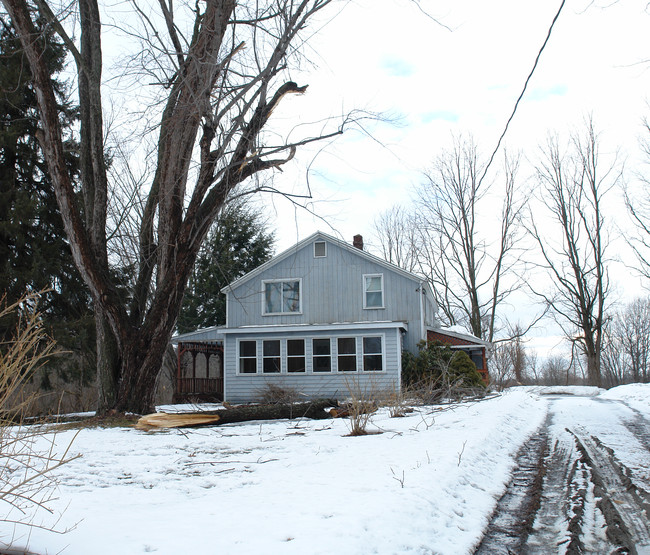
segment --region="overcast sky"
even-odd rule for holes
[[[289,121],[309,121],[359,108],[384,114],[391,122],[365,122],[370,137],[354,130],[322,151],[311,166],[309,176],[315,198],[332,201],[317,205],[317,210],[345,239],[357,232],[371,237],[371,223],[377,213],[406,198],[441,149],[450,147],[453,134],[472,134],[486,155],[493,150],[561,2],[557,1],[482,0],[423,1],[419,4],[442,24],[427,17],[410,0],[359,0],[349,5],[312,40],[310,56],[317,66],[310,72],[296,72],[295,79],[310,86],[307,95],[284,102],[282,115]],[[597,2],[568,0],[504,142],[509,151],[521,150],[532,160],[536,155],[536,146],[551,132],[568,133],[592,113],[606,150],[622,149],[623,155],[635,156],[642,118],[650,112],[647,102],[650,67],[644,60],[650,56],[647,40],[650,18],[644,1],[628,0],[602,7]],[[279,222],[279,247],[285,247],[326,224],[301,216],[296,223],[282,216]],[[305,180],[304,167],[313,154],[305,152],[296,171],[277,178],[277,185],[300,188]]]
[[[276,178],[275,186],[288,191],[304,192],[307,179],[316,202],[310,206],[320,217],[312,217],[277,198],[272,201],[279,251],[319,229],[348,240],[360,232],[371,246],[377,243],[373,235],[373,221],[379,213],[397,203],[408,204],[425,171],[444,148],[451,148],[453,136],[472,135],[486,158],[493,151],[562,1],[514,0],[423,0],[418,5],[432,17],[427,16],[410,0],[358,0],[348,5],[333,21],[329,22],[309,44],[308,58],[315,66],[294,74],[294,80],[310,86],[306,95],[284,101],[279,116],[290,124],[322,120],[357,108],[384,115],[386,121],[365,121],[364,132],[354,129],[321,150],[314,160],[314,151],[303,151],[295,166]],[[642,134],[642,118],[649,116],[650,52],[647,41],[650,19],[645,1],[605,2],[582,0],[567,0],[503,144],[511,152],[522,151],[524,160],[520,176],[522,192],[531,188],[532,165],[549,133],[567,134],[580,128],[590,115],[601,135],[601,149],[605,159],[624,161],[629,181],[633,181],[633,170],[639,167],[638,139]],[[626,275],[626,288],[615,287],[614,294],[626,298],[640,290],[640,283],[618,262],[613,279]],[[621,220],[619,192],[611,192],[611,219]],[[624,241],[614,248],[625,256]],[[511,307],[512,313],[523,310],[521,305]],[[541,328],[539,336],[554,333]]]

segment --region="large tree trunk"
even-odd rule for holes
[[[587,361],[587,376],[589,385],[597,387],[602,387],[602,379],[601,375],[600,366],[599,356],[595,353],[587,353],[586,357]]]
[[[124,293],[109,264],[106,229],[108,189],[101,92],[102,76],[101,25],[97,0],[79,0],[80,48],[70,37],[45,0],[36,1],[37,10],[25,0],[2,0],[19,34],[33,77],[33,84],[39,108],[41,129],[38,135],[51,176],[59,208],[75,262],[92,295],[96,314],[100,413],[113,409],[143,413],[152,410],[156,380],[180,309],[184,288],[203,239],[232,189],[258,172],[281,166],[292,158],[297,146],[317,139],[308,138],[281,146],[264,144],[262,132],[278,102],[288,93],[302,93],[306,89],[291,81],[279,83],[293,49],[290,45],[310,17],[328,5],[331,0],[280,1],[268,13],[251,1],[253,28],[268,26],[268,43],[249,45],[253,52],[241,60],[234,59],[246,52],[246,33],[239,43],[236,25],[230,25],[237,0],[207,0],[194,10],[195,23],[191,36],[179,38],[180,30],[172,18],[173,3],[160,2],[172,46],[167,53],[177,60],[174,76],[161,70],[161,88],[168,95],[159,128],[157,167],[140,224],[139,265],[133,289]],[[43,46],[31,18],[43,17],[51,24],[73,56],[77,67],[81,129],[81,183],[84,201],[83,211],[66,159],[53,83],[43,59]],[[197,179],[187,194],[189,175]],[[126,306],[129,296],[132,301],[129,313]],[[274,95],[268,93],[271,86],[277,87]],[[199,171],[191,171],[195,161]],[[322,138],[340,134],[339,130]],[[281,153],[287,157],[271,159]]]
[[[121,361],[116,340],[112,330],[106,319],[97,311],[95,310],[97,369],[98,405],[97,410],[99,414],[103,414],[115,407],[118,391],[118,383],[120,372]]]

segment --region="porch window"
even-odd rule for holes
[[[280,356],[280,340],[265,340],[263,343],[263,373],[279,373],[281,361]]]
[[[382,337],[378,336],[376,337],[363,337],[363,365],[364,371],[383,371],[383,365]]]
[[[331,353],[330,339],[312,339],[312,358],[313,372],[331,372]]]
[[[356,343],[356,338],[352,337],[345,337],[341,338],[338,338],[338,371],[353,372],[357,370]]]
[[[276,280],[263,282],[264,292],[264,305],[263,310],[264,314],[288,314],[301,312],[300,280]]]
[[[239,341],[239,369],[240,373],[249,374],[257,373],[257,362],[256,341]]]
[[[383,287],[383,274],[378,274],[374,275],[363,275],[364,290],[363,309],[369,309],[384,308]]]
[[[306,368],[305,361],[305,341],[302,339],[289,339],[287,342],[287,372],[305,372]]]

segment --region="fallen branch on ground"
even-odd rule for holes
[[[300,418],[323,419],[332,417],[325,409],[334,406],[338,406],[338,401],[330,399],[318,399],[310,402],[290,404],[274,404],[229,406],[225,409],[213,411],[169,414],[165,413],[157,413],[144,416],[139,420],[135,427],[139,429],[194,427],[259,420],[292,419]]]

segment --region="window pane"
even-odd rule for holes
[[[351,371],[353,372],[357,370],[356,360],[356,356],[344,355],[346,356],[338,356],[338,371]]]
[[[263,358],[263,373],[280,373],[280,358],[271,357],[273,358]]]
[[[363,337],[363,350],[364,354],[381,354],[382,350],[381,347],[381,337]]]
[[[255,358],[244,358],[240,360],[240,373],[257,373],[256,361],[257,362]]]
[[[287,352],[288,356],[297,356],[304,355],[305,351],[304,340],[301,339],[297,340],[287,340]]]
[[[330,355],[330,339],[313,339],[313,355]]]
[[[299,281],[282,282],[283,292],[283,312],[300,312],[299,299],[300,301],[299,292]]]
[[[338,338],[338,354],[356,354],[356,338]]]
[[[314,356],[313,359],[313,372],[331,372],[331,358],[328,356],[322,356],[318,357]]]
[[[374,276],[372,277],[366,277],[366,291],[371,292],[380,292],[382,288],[381,285],[382,280],[380,276]]]
[[[265,283],[265,313],[280,313],[282,308],[281,299],[282,299],[281,292],[282,282],[271,282],[269,283]]]
[[[287,368],[288,372],[305,372],[305,357],[289,357],[287,360]]]
[[[256,341],[242,341],[239,343],[240,349],[240,356],[252,357],[256,357]]]
[[[280,356],[280,340],[268,340],[263,342],[263,354],[265,357],[270,356]]]
[[[382,292],[367,292],[366,295],[366,307],[380,307],[383,305],[382,298]]]
[[[382,371],[382,355],[364,355],[364,371]]]

